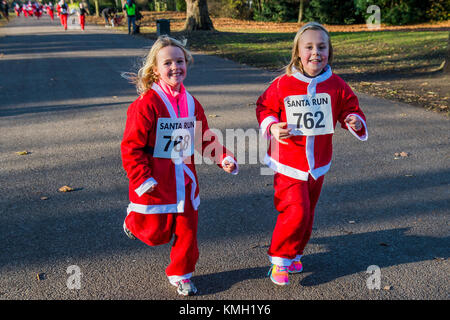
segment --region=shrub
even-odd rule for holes
[[[370,5],[376,5],[380,7],[381,12],[381,22],[391,25],[403,25],[427,21],[427,17],[426,13],[431,4],[437,1],[425,0],[355,0],[356,12],[364,17],[364,21],[370,15],[366,11]]]
[[[186,1],[184,0],[176,0],[176,11],[183,12],[187,11],[186,10]]]
[[[280,22],[297,21],[298,16],[299,2],[295,1],[296,2],[285,0],[278,1],[272,0],[266,0],[261,5],[261,9],[255,8],[254,15],[254,20],[259,21],[271,21]]]
[[[426,12],[426,14],[427,18],[431,21],[445,21],[450,19],[450,0],[436,0],[434,1],[430,1],[432,2],[429,8]]]
[[[349,24],[358,23],[363,21],[362,16],[357,14],[357,8],[355,5],[355,1],[324,0],[310,0],[308,5],[305,7],[305,11],[304,15],[306,19],[305,21],[316,21],[325,24]]]

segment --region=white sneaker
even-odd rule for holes
[[[123,225],[123,229],[125,233],[128,237],[129,238],[133,240],[136,240],[137,239],[126,226],[125,221],[124,221]]]
[[[177,286],[177,290],[178,294],[185,296],[191,296],[196,294],[197,293],[197,289],[193,283],[190,279],[182,279],[182,280],[175,282],[175,284],[173,285]]]

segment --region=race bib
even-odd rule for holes
[[[194,152],[194,145],[195,117],[188,117],[186,118],[159,118],[157,124],[157,130],[156,139],[153,156],[159,158],[166,158],[176,160],[182,160],[187,157],[192,156]]]
[[[322,135],[334,133],[334,129],[330,95],[326,93],[319,93],[312,97],[305,95],[288,96],[284,100],[288,128],[292,128],[291,134],[295,135],[310,136]]]

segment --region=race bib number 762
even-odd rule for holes
[[[311,136],[329,134],[334,133],[334,129],[330,94],[325,93],[318,93],[313,97],[309,97],[306,95],[289,96],[284,99],[284,103],[288,127],[292,129],[291,134],[296,135]]]

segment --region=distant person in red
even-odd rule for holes
[[[52,2],[49,2],[47,5],[46,10],[47,8],[47,15],[48,13],[52,21],[54,20],[54,8]]]
[[[38,20],[42,15],[42,5],[40,3],[36,2],[35,5],[35,14]]]
[[[37,3],[34,3],[34,1],[31,5],[32,11],[34,16],[37,16]]]
[[[68,9],[68,6],[65,1],[66,0],[62,0],[60,3],[60,13],[61,23],[64,28],[64,30],[67,30]]]
[[[62,25],[61,14],[60,16],[61,6],[61,1],[57,3],[56,7],[56,11],[57,15],[60,19]]]
[[[80,8],[79,16],[79,20],[82,32],[83,30],[84,32],[85,24],[85,19],[87,12],[87,11],[84,6],[83,3],[80,2],[79,6]]]
[[[24,16],[28,18],[27,5],[24,3],[22,6],[22,11],[24,15]]]
[[[19,17],[22,10],[20,5],[17,3],[15,5],[15,12],[17,17]]]
[[[34,5],[30,2],[32,1],[29,1],[27,7],[28,14],[31,18],[34,14]]]

